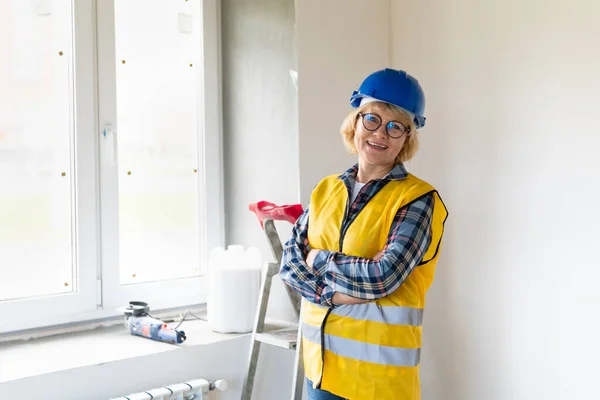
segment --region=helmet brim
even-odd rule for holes
[[[366,97],[366,96],[362,94],[355,91],[354,92],[350,99],[350,103],[352,107],[357,108],[360,106],[361,100],[362,98]]]
[[[409,111],[405,110],[405,109],[387,101],[375,98],[377,101],[393,105],[405,111],[410,115],[414,115],[413,121],[417,129],[421,128],[425,126],[426,118],[421,116],[416,115]],[[357,108],[359,107],[363,98],[368,97],[372,97],[355,91],[350,99],[350,103],[352,107]]]

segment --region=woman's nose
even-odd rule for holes
[[[379,136],[379,137],[383,138],[387,138],[387,135],[386,128],[383,124],[379,126],[379,128],[374,131],[373,130],[373,135]]]

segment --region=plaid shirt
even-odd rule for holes
[[[422,260],[431,242],[431,224],[434,200],[430,193],[398,211],[393,221],[385,247],[383,257],[377,260],[346,255],[337,251],[321,250],[315,258],[311,269],[304,261],[310,249],[308,242],[309,212],[308,207],[295,223],[289,240],[285,243],[280,271],[280,278],[309,301],[326,306],[333,306],[331,299],[335,291],[357,298],[371,300],[387,296],[396,290],[407,278],[411,272]],[[350,205],[341,229],[341,238],[358,214],[386,183],[392,180],[402,180],[406,178],[407,172],[403,165],[397,165],[384,178],[370,181],[362,188],[354,202]],[[359,165],[355,165],[337,178],[345,182],[350,200]]]

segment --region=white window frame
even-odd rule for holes
[[[118,267],[119,244],[118,235],[118,165],[101,161],[112,159],[110,155],[114,150],[109,141],[103,141],[105,145],[100,145],[101,163],[102,247],[102,303],[105,308],[120,307],[133,300],[151,301],[151,308],[170,308],[190,304],[198,304],[206,301],[205,286],[205,276],[190,278],[126,285],[121,285]],[[223,243],[222,222],[206,220],[222,213],[221,178],[215,176],[215,171],[221,171],[220,160],[213,155],[220,155],[220,140],[214,140],[216,136],[211,133],[220,132],[219,111],[214,106],[219,104],[218,87],[214,85],[218,80],[218,39],[214,34],[218,32],[217,17],[218,13],[216,1],[206,1],[201,1],[203,25],[203,63],[200,75],[198,93],[203,94],[199,100],[199,123],[198,130],[205,141],[199,141],[199,163],[201,167],[198,175],[200,192],[199,205],[199,219],[204,222],[204,231],[200,233],[201,247],[201,260],[204,265],[207,257],[206,249]],[[109,125],[119,138],[116,101],[116,78],[114,1],[98,1],[98,37],[100,105],[99,112],[99,133]]]
[[[116,168],[108,166],[105,161],[109,150],[101,134],[108,124],[118,133],[118,122],[116,118],[116,84],[114,30],[114,0],[73,0],[74,27],[75,125],[75,170],[76,230],[75,230],[77,270],[75,275],[77,292],[0,302],[0,334],[118,316],[130,300],[147,301],[153,310],[195,305],[206,301],[206,268],[208,249],[225,244],[224,219],[221,117],[220,18],[219,0],[201,0],[203,56],[202,74],[199,78],[199,146],[199,215],[202,222],[200,269],[203,276],[191,278],[122,286],[119,282],[118,257],[118,216]]]

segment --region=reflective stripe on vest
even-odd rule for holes
[[[359,343],[354,340],[325,334],[325,349],[341,356],[368,362],[397,366],[415,367],[419,365],[421,349],[401,348],[392,347],[372,344],[368,344],[363,342]],[[320,345],[321,341],[321,332],[320,328],[307,324],[302,324],[302,329],[303,337],[307,340]],[[360,347],[360,351],[356,350]]]
[[[423,309],[409,307],[393,306],[382,306],[374,302],[354,305],[340,305],[333,309],[332,314],[352,317],[353,319],[378,322],[391,324],[395,324],[417,326],[421,326],[423,318]]]

